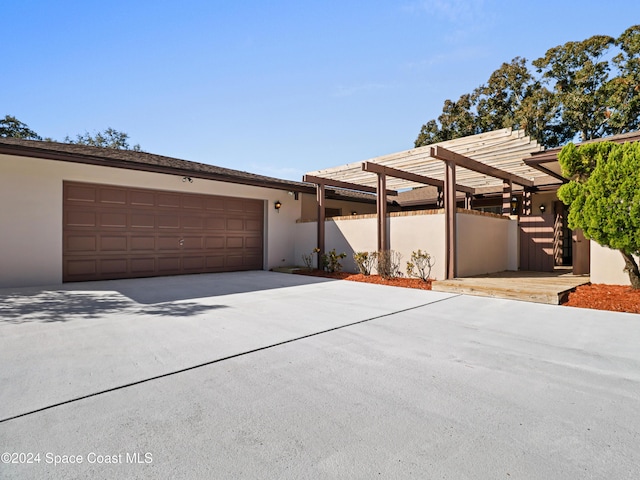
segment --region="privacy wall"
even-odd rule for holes
[[[458,239],[457,246],[458,276],[466,276],[498,272],[508,270],[517,270],[517,222],[505,217],[460,209],[457,218]],[[431,276],[435,279],[445,279],[445,218],[443,210],[426,210],[424,211],[391,213],[387,220],[390,239],[390,248],[402,255],[401,262],[402,270],[406,275],[406,263],[410,258],[413,251],[421,250],[429,253],[436,260]],[[338,253],[345,252],[347,256],[342,263],[345,271],[356,272],[357,268],[353,259],[353,253],[363,251],[375,251],[377,247],[376,215],[362,215],[350,217],[338,217],[325,221],[325,247],[327,251],[335,248]],[[302,264],[302,255],[310,253],[317,244],[316,222],[300,222],[296,226],[295,256],[298,264]]]

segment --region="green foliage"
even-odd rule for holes
[[[321,259],[323,267],[328,273],[338,272],[342,270],[342,265],[340,260],[346,258],[346,253],[343,252],[337,255],[335,248],[329,252],[322,255]]]
[[[376,252],[355,252],[353,255],[354,260],[361,274],[367,276],[371,274],[371,271],[376,262],[377,256]]]
[[[0,137],[5,137],[36,140],[43,140],[37,133],[32,130],[24,123],[20,121],[14,116],[7,115],[2,119],[0,121]]]
[[[139,143],[131,147],[128,142],[129,137],[128,133],[120,132],[110,127],[102,132],[98,132],[93,136],[87,132],[82,135],[78,134],[75,139],[71,139],[69,136],[65,137],[64,142],[67,143],[94,146],[104,148],[109,148],[125,150],[142,151]]]
[[[381,250],[376,253],[377,266],[376,268],[378,273],[382,278],[387,279],[400,277],[403,275],[400,269],[400,263],[402,255],[398,252],[393,250]]]
[[[318,253],[320,250],[318,247],[314,248],[310,254],[302,254],[302,259],[306,268],[309,270],[313,270],[314,259],[314,255]]]
[[[638,268],[632,256],[640,252],[640,143],[632,143],[618,144],[610,142],[598,142],[577,147],[570,145],[564,148],[558,158],[564,173],[574,179],[558,189],[558,197],[569,207],[568,224],[571,229],[581,228],[586,237],[604,246],[621,251],[625,260],[632,284],[636,288],[640,287],[640,278],[637,274]]]
[[[435,264],[435,260],[425,251],[424,253],[420,249],[412,252],[410,261],[407,262],[406,272],[409,277],[416,277],[426,282],[430,277],[431,269]]]
[[[425,123],[414,143],[415,147],[508,127],[522,129],[548,148],[562,145],[579,134],[583,140],[637,130],[640,126],[640,24],[627,29],[618,39],[597,35],[583,41],[571,42],[549,49],[544,56],[533,61],[534,73],[528,68],[526,59],[517,57],[492,73],[487,82],[468,94],[463,94],[457,102],[446,100],[440,116]]]

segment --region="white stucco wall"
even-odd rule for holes
[[[411,253],[419,249],[426,251],[434,258],[436,263],[431,274],[432,278],[440,279],[444,278],[445,266],[444,251],[444,217],[442,213],[420,214],[420,212],[406,212],[409,214],[391,214],[388,220],[388,224],[391,249],[400,252],[402,271],[406,274],[406,262],[410,260]],[[345,252],[348,256],[342,262],[344,271],[356,272],[357,268],[353,259],[353,253],[363,251],[371,252],[377,250],[377,240],[376,219],[375,215],[364,215],[362,216],[330,219],[325,222],[325,248],[328,252],[335,247],[337,253]],[[317,245],[316,222],[304,222],[296,224],[295,235],[296,242],[295,255],[297,265],[303,265],[301,255],[310,253]]]
[[[630,285],[628,273],[624,271],[625,263],[623,258],[619,251],[604,247],[592,240],[590,242],[590,279],[592,283],[597,284],[624,285]],[[635,256],[636,262],[640,263],[640,257]]]
[[[457,276],[461,277],[491,273],[509,270],[517,270],[517,221],[509,218],[468,213],[457,213]]]
[[[15,156],[0,155],[0,288],[62,283],[62,195],[63,181],[74,181],[193,193],[260,199],[265,200],[265,252],[264,265],[266,269],[294,263],[294,240],[293,229],[296,221],[301,215],[301,202],[288,195],[285,191],[194,178],[193,183],[183,182],[181,176],[146,172]],[[282,207],[278,213],[273,206],[276,200],[282,201]]]

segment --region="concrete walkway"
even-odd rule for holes
[[[640,323],[637,315],[612,313],[263,272],[241,273],[88,283],[0,293],[0,452],[40,455],[38,464],[0,463],[0,478],[339,478],[572,479],[595,478],[635,479],[640,469],[640,350]]]
[[[437,281],[432,284],[433,290],[443,292],[519,300],[530,302],[560,305],[568,298],[568,294],[578,286],[590,283],[589,275],[573,275],[570,270],[560,268],[553,272],[508,271],[491,274]]]

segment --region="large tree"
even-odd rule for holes
[[[92,135],[88,132],[82,135],[78,134],[74,140],[68,136],[64,140],[65,143],[87,145],[105,148],[140,151],[141,149],[139,144],[131,146],[128,141],[129,137],[128,133],[120,132],[110,127],[102,132],[98,132]]]
[[[563,122],[567,124],[569,131],[579,133],[582,141],[598,138],[607,133],[609,89],[609,76],[610,66],[605,56],[615,42],[614,38],[607,36],[595,36],[580,42],[570,42],[547,51],[545,56],[532,62],[545,81],[551,85],[561,106]]]
[[[0,121],[0,137],[8,137],[24,139],[43,140],[37,133],[32,130],[24,123],[20,121],[14,116],[7,115],[2,119]]]
[[[604,246],[620,251],[633,288],[640,289],[640,272],[634,256],[640,254],[640,142],[620,144],[607,141],[587,144],[577,147],[571,143],[563,148],[558,157],[564,176],[572,180],[559,188],[558,197],[569,207],[568,224],[571,229],[581,228],[586,238],[592,239]]]
[[[494,71],[487,82],[468,94],[463,94],[457,102],[446,100],[441,115],[423,125],[414,145],[418,147],[441,141],[508,127],[523,129],[531,136],[547,147],[562,145],[579,135],[584,140],[640,129],[640,24],[627,29],[618,39],[597,35],[583,41],[571,42],[549,49],[544,56],[533,61],[535,72],[529,70],[526,59],[517,57]]]

